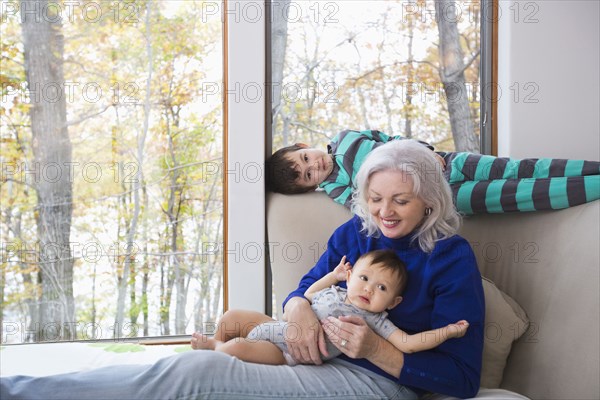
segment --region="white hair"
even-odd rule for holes
[[[377,237],[381,234],[368,209],[368,191],[371,176],[375,173],[388,170],[401,172],[412,180],[414,195],[421,199],[431,211],[430,215],[424,217],[421,223],[417,228],[413,240],[417,240],[421,249],[426,252],[431,252],[435,246],[435,242],[452,236],[457,232],[461,222],[461,218],[453,205],[451,189],[444,177],[441,165],[432,151],[414,140],[394,140],[373,150],[367,157],[356,175],[352,204],[352,210],[362,221],[362,229],[369,236]]]

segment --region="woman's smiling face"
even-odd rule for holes
[[[395,170],[386,170],[374,173],[370,176],[367,194],[368,198],[367,202],[370,214],[384,236],[393,239],[401,238],[409,234],[420,224],[424,217],[426,204],[413,193],[413,181],[409,175]]]

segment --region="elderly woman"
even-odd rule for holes
[[[291,354],[303,363],[318,363],[318,349],[323,347],[323,335],[319,325],[302,295],[311,284],[336,266],[339,259],[344,255],[352,262],[362,254],[375,249],[388,248],[395,250],[407,266],[409,275],[408,286],[401,304],[389,312],[388,317],[399,327],[410,333],[433,329],[463,318],[469,321],[472,327],[463,338],[450,340],[433,350],[412,354],[403,354],[375,333],[359,318],[328,319],[324,326],[331,338],[345,355],[342,359],[353,366],[359,366],[421,394],[426,390],[461,397],[472,397],[478,392],[483,344],[484,300],[481,279],[472,250],[467,241],[455,234],[461,221],[452,204],[451,191],[433,154],[420,144],[410,141],[396,141],[379,147],[368,156],[357,175],[352,210],[356,216],[335,231],[328,243],[327,249],[314,268],[303,277],[298,288],[288,296],[284,304],[285,319],[301,326],[302,338],[288,343]]]
[[[371,153],[359,171],[353,209],[356,216],[335,231],[329,241],[327,249],[318,262],[302,279],[297,289],[289,295],[284,304],[284,319],[298,327],[293,339],[288,338],[288,350],[299,363],[318,365],[276,366],[247,363],[223,353],[199,350],[164,359],[152,365],[109,367],[86,372],[37,378],[29,377],[1,378],[0,383],[0,398],[87,399],[107,398],[172,399],[216,398],[223,399],[306,398],[349,398],[413,399],[425,392],[435,392],[461,397],[475,397],[479,387],[483,342],[484,300],[481,280],[471,248],[464,239],[456,235],[460,220],[452,204],[451,193],[433,153],[415,141],[397,141],[382,146]],[[390,311],[388,317],[395,325],[409,333],[435,329],[462,319],[469,321],[470,326],[465,336],[447,341],[433,350],[405,355],[374,332],[358,317],[343,317],[318,321],[303,294],[310,285],[336,267],[343,255],[353,264],[362,253],[384,248],[394,249],[407,266],[409,283],[402,303]],[[323,364],[318,351],[325,351],[324,330],[344,355]],[[262,321],[262,314],[257,313],[257,323]]]

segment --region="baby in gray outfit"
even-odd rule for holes
[[[358,259],[353,268],[346,260],[345,255],[334,270],[317,281],[305,292],[305,296],[311,303],[311,307],[320,321],[328,317],[355,316],[362,318],[371,329],[405,353],[409,353],[431,349],[451,338],[462,337],[468,328],[467,321],[462,320],[444,327],[410,336],[388,320],[386,310],[394,308],[402,301],[402,293],[407,284],[407,274],[405,265],[393,250],[376,250],[364,254]],[[279,365],[285,364],[294,365],[298,362],[288,353],[287,342],[296,337],[295,326],[252,311],[234,310],[223,316],[213,338],[194,332],[191,343],[193,349],[208,349],[226,352],[245,361]],[[342,332],[326,331],[328,355],[320,354],[323,360],[331,359],[341,354],[349,345],[349,338],[342,338]],[[347,290],[336,286],[340,281],[347,281]]]

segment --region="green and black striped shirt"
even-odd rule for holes
[[[446,161],[445,177],[450,184],[457,209],[465,214],[486,213],[500,213],[518,211],[530,211],[567,208],[600,198],[600,162],[593,161],[539,158],[534,158],[518,160],[464,152],[438,152]],[[366,157],[373,149],[391,140],[401,140],[406,138],[399,136],[390,136],[375,130],[360,131],[346,130],[336,136],[328,146],[328,152],[334,156],[334,170],[320,186],[335,201],[349,208],[355,176]],[[427,143],[420,142],[432,149]]]

